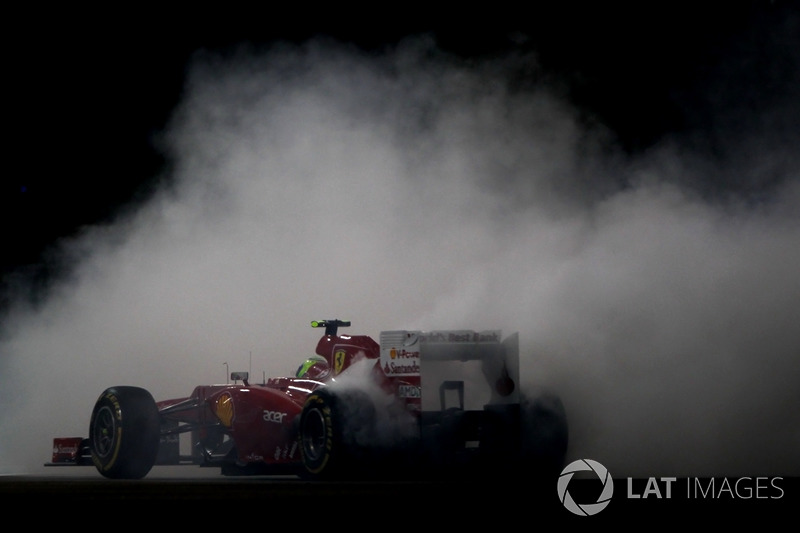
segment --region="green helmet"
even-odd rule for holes
[[[311,356],[302,363],[298,368],[296,373],[296,377],[300,378],[304,377],[318,377],[325,373],[326,373],[328,365],[326,360],[320,356]],[[309,371],[313,368],[317,371],[311,372],[310,376],[309,375]]]

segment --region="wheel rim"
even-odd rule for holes
[[[103,406],[97,413],[93,430],[92,438],[93,448],[97,455],[104,457],[108,455],[113,448],[114,441],[116,433],[116,423],[114,414],[108,406]]]
[[[324,416],[319,409],[312,409],[306,413],[304,420],[302,435],[303,448],[308,459],[312,461],[318,460],[323,456],[326,445],[327,437],[326,426]]]

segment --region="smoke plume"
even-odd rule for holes
[[[773,120],[757,120],[711,156],[682,136],[668,138],[645,154],[631,156],[616,148],[611,133],[588,123],[557,91],[540,84],[514,84],[506,74],[534,61],[526,56],[467,62],[448,56],[426,38],[410,38],[388,51],[368,55],[324,38],[262,50],[243,48],[229,54],[196,53],[189,68],[183,96],[158,142],[173,166],[155,198],[112,225],[89,227],[59,248],[72,271],[40,307],[19,302],[7,319],[2,344],[0,472],[44,473],[54,436],[86,436],[93,402],[108,385],[140,385],[160,399],[189,395],[195,385],[225,382],[226,370],[250,370],[252,380],[292,373],[315,348],[319,332],[310,328],[310,320],[339,318],[353,321],[345,333],[373,335],[389,329],[502,329],[505,335],[519,331],[523,387],[554,390],[561,396],[571,425],[569,459],[589,458],[602,462],[614,476],[800,475],[800,277],[800,187],[796,132],[790,135]],[[755,182],[770,180],[757,198],[743,193],[719,194],[721,179]],[[771,117],[797,116],[796,101],[776,100]]]

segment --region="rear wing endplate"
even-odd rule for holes
[[[437,388],[443,380],[452,379],[439,372],[440,363],[449,362],[476,363],[491,390],[491,403],[508,403],[518,401],[519,365],[519,334],[515,333],[502,340],[502,330],[475,331],[471,330],[443,330],[425,331],[394,330],[380,332],[380,350],[381,366],[387,377],[421,377],[422,384],[433,384],[430,379],[425,378],[426,362],[428,368],[436,367],[437,372],[434,377]],[[433,376],[434,372],[429,372],[428,376]]]

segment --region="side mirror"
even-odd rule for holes
[[[249,386],[248,380],[249,378],[249,372],[231,372],[230,379],[235,382],[240,380],[245,384],[243,385]]]

